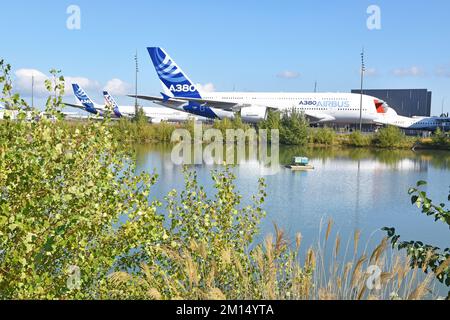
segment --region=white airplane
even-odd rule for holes
[[[403,129],[410,130],[435,131],[439,128],[444,131],[450,131],[450,117],[419,117],[421,116],[407,117],[398,115],[392,108],[388,108],[388,111],[380,116],[380,117],[374,121],[379,124],[396,126]]]
[[[119,106],[111,95],[107,91],[103,91],[106,104],[104,105],[97,104],[91,100],[84,90],[77,84],[72,84],[73,90],[76,97],[80,101],[81,105],[65,103],[65,105],[81,109],[93,114],[103,116],[107,110],[111,110],[112,116],[117,118],[126,117],[133,117],[135,112],[135,106]],[[173,110],[165,108],[155,107],[143,107],[144,114],[149,120],[149,122],[156,123],[163,121],[168,121],[177,122],[186,121],[191,119],[196,120],[207,120],[195,117],[188,113],[177,110]]]
[[[144,114],[148,118],[150,122],[155,123],[159,123],[163,121],[176,122],[181,122],[191,120],[201,121],[208,120],[202,117],[194,116],[186,112],[170,109],[163,107],[143,107]],[[135,113],[135,106],[119,106],[114,99],[107,91],[103,91],[103,95],[105,99],[106,103],[114,112],[117,117],[125,116],[126,117],[133,117]]]
[[[158,47],[148,47],[148,51],[160,80],[164,91],[162,97],[137,95],[138,99],[144,99],[171,108],[214,119],[233,118],[235,112],[239,112],[243,121],[253,123],[266,119],[268,110],[288,110],[294,108],[298,111],[303,112],[309,119],[311,123],[322,123],[326,122],[341,123],[359,123],[360,117],[360,94],[346,93],[281,93],[243,92],[200,92],[193,83],[163,49]],[[381,113],[386,112],[388,106],[384,101],[368,95],[362,95],[362,123],[374,123]]]

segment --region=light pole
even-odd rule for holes
[[[135,61],[135,117],[137,117],[138,113],[138,103],[137,99],[138,83],[138,74],[139,70],[138,65],[138,60],[137,49],[134,57]]]
[[[361,79],[360,86],[361,84],[360,90],[360,112],[359,127],[360,133],[362,130],[362,111],[363,93],[363,84],[365,68],[364,57],[364,49],[363,47],[361,54]]]
[[[32,76],[32,88],[31,103],[32,109],[34,109],[34,73]]]

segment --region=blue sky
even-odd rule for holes
[[[450,2],[446,0],[420,1],[397,0],[295,1],[140,1],[31,1],[15,0],[2,5],[0,56],[12,64],[16,74],[16,88],[27,96],[30,70],[47,74],[50,68],[60,68],[64,75],[84,83],[91,96],[100,101],[101,90],[106,86],[117,95],[120,103],[133,105],[133,100],[123,96],[124,92],[134,92],[134,55],[136,48],[140,59],[139,92],[145,94],[159,94],[161,88],[145,48],[149,46],[163,46],[194,82],[208,85],[218,91],[312,91],[317,80],[319,91],[335,91],[346,92],[359,87],[360,48],[365,47],[367,72],[365,88],[427,88],[433,91],[432,114],[440,113],[442,100],[446,96],[445,111],[450,111]],[[73,4],[79,6],[81,13],[81,30],[66,29],[67,7]],[[366,11],[369,5],[377,5],[381,10],[381,30],[369,30],[365,24],[369,16]]]

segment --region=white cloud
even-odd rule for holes
[[[104,88],[104,90],[108,91],[111,95],[124,96],[128,94],[130,94],[132,87],[130,84],[123,81],[117,78],[115,78],[108,81]]]
[[[294,79],[300,77],[300,73],[299,72],[291,71],[286,70],[286,71],[281,72],[277,74],[277,77],[287,79]]]
[[[425,75],[425,71],[421,68],[417,66],[410,66],[412,67],[404,68],[397,68],[393,70],[393,74],[396,76],[401,77],[409,77],[407,76],[414,77],[421,76]]]
[[[40,71],[36,69],[29,69],[23,68],[19,69],[15,72],[15,78],[13,84],[14,90],[25,96],[31,96],[32,92],[32,79],[34,76],[34,95],[37,97],[48,97],[48,92],[45,87],[45,80],[49,79],[49,76]],[[96,81],[83,77],[74,77],[67,76],[65,79],[65,96],[72,95],[72,83],[77,83],[86,90],[97,90],[100,88],[100,84]]]
[[[209,83],[203,84],[198,83],[195,85],[198,91],[203,92],[214,92],[216,89],[213,83]]]
[[[65,95],[72,95],[73,93],[72,88],[72,84],[76,83],[77,84],[85,90],[87,91],[92,90],[97,90],[101,87],[98,81],[93,80],[83,77],[72,77],[69,76],[65,77]]]
[[[22,68],[15,71],[15,78],[13,84],[13,89],[21,94],[26,96],[31,95],[32,91],[32,79],[34,76],[34,94],[37,96],[47,96],[47,91],[45,87],[45,81],[48,77],[40,71],[35,69],[30,69]]]

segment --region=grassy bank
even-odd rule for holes
[[[341,146],[359,148],[407,149],[429,149],[450,150],[450,137],[439,131],[428,138],[413,137],[404,135],[397,127],[388,127],[379,129],[377,133],[363,133],[356,131],[349,133],[336,133],[332,128],[312,128],[308,127],[291,132],[288,138],[286,136],[286,130],[280,128],[280,143],[287,145],[336,146]],[[181,124],[160,123],[156,124],[144,123],[138,123],[125,119],[110,123],[114,138],[122,142],[151,143],[170,143],[172,134],[174,130],[179,128],[186,129],[190,132],[192,137],[194,128],[192,122]],[[217,120],[212,124],[208,124],[204,125],[203,129],[212,128],[220,130],[225,138],[227,129],[241,129],[245,130],[252,127],[250,125],[242,123],[239,119],[233,121],[226,119],[224,120]],[[70,126],[84,126],[85,124],[81,122],[73,122]]]

